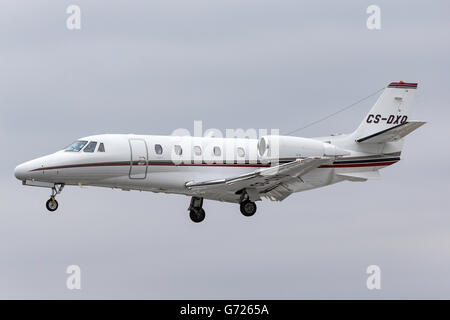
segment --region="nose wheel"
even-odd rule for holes
[[[58,203],[55,198],[57,194],[61,193],[64,187],[64,184],[55,184],[52,188],[52,192],[49,200],[47,200],[46,205],[47,210],[48,210],[51,212],[53,212],[57,210],[58,208]]]
[[[52,197],[46,202],[46,206],[47,210],[52,211],[50,212],[56,211],[58,207],[58,203],[54,197]]]
[[[188,209],[190,218],[193,222],[198,223],[202,222],[205,218],[205,212],[203,208],[202,207],[203,202],[203,198],[196,197],[192,197],[190,205]]]

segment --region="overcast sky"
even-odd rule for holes
[[[263,1],[259,0],[193,1],[9,1],[3,1],[0,13],[0,125],[2,160],[0,175],[0,298],[162,298],[205,299],[228,298],[450,298],[449,117],[450,2],[446,1],[376,1],[381,9],[381,30],[366,29],[366,9],[372,1]],[[382,171],[381,181],[361,183],[346,182],[293,195],[279,204],[265,200],[258,203],[258,211],[252,219],[242,216],[237,205],[205,201],[206,219],[201,225],[190,222],[187,211],[188,197],[92,188],[67,187],[58,198],[60,208],[52,215],[44,208],[50,192],[46,189],[25,187],[12,175],[15,165],[58,150],[79,137],[100,133],[169,134],[176,128],[193,128],[193,120],[202,120],[205,128],[274,128],[289,132],[353,103],[393,81],[420,82],[411,118],[429,122],[408,137],[400,162]],[[354,130],[375,100],[375,96],[350,110],[298,133],[306,137]],[[371,291],[366,288],[366,267],[372,264],[381,266],[383,289]],[[81,30],[69,31],[66,27],[66,9],[71,3],[81,6]],[[81,266],[81,291],[66,289],[66,266],[73,264]]]

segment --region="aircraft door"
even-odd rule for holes
[[[145,179],[147,175],[148,161],[148,151],[146,141],[142,139],[129,139],[130,151],[131,155],[129,177],[131,179]]]

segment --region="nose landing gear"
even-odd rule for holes
[[[188,209],[190,217],[193,222],[198,223],[202,222],[205,218],[205,212],[203,208],[202,207],[203,202],[203,198],[196,197],[192,197],[190,205]]]
[[[57,194],[61,193],[64,187],[64,184],[55,184],[52,188],[52,192],[49,200],[47,200],[46,205],[47,210],[48,210],[52,212],[56,211],[58,208],[58,203],[55,198]]]

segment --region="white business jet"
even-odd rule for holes
[[[203,198],[240,204],[241,214],[251,216],[257,211],[255,202],[265,197],[271,200],[281,201],[293,193],[346,181],[364,181],[379,177],[379,170],[399,161],[405,136],[426,123],[409,120],[411,104],[418,84],[401,82],[389,84],[357,129],[353,133],[314,138],[274,135],[265,135],[258,139],[120,134],[107,134],[83,137],[61,151],[20,164],[15,169],[15,175],[24,185],[51,188],[51,195],[45,206],[50,211],[54,211],[59,207],[55,197],[68,185],[91,186],[180,194],[192,197],[188,211],[193,222],[200,222],[204,220]]]

